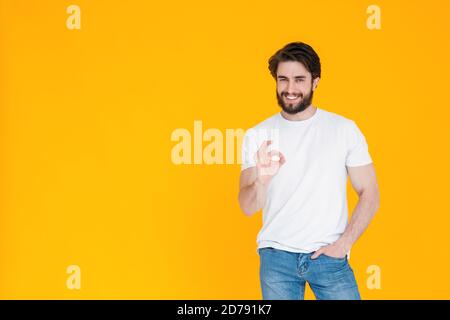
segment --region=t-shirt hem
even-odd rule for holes
[[[281,243],[268,240],[263,240],[258,243],[257,250],[261,248],[270,247],[281,250],[283,250],[298,253],[310,253],[315,251],[319,248],[315,249],[297,248],[296,248],[289,246],[281,244]]]
[[[259,242],[256,250],[259,254],[258,250],[263,248],[270,247],[281,250],[297,253],[302,253],[309,254],[314,252],[320,249],[320,247],[308,250],[294,248],[289,246],[286,246],[277,242],[272,241],[268,240],[264,240],[264,241]],[[347,257],[349,260],[350,256],[351,249],[347,252]]]

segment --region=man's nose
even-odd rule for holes
[[[294,93],[294,84],[293,82],[289,82],[287,87],[287,91],[289,95],[290,94]]]

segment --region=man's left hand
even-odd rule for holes
[[[324,254],[331,257],[338,258],[344,258],[346,255],[348,251],[347,246],[342,243],[343,242],[336,241],[335,243],[325,246],[316,251],[311,257],[311,259],[315,259],[319,257],[322,254]]]

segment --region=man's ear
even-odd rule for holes
[[[315,89],[316,89],[320,79],[320,77],[316,77],[313,81],[312,90],[315,91]]]

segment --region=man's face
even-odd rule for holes
[[[286,61],[278,63],[277,74],[277,100],[279,105],[286,113],[295,114],[304,110],[312,103],[313,91],[318,82],[319,78],[316,78],[313,85],[311,73],[306,69],[302,63],[295,61]]]

